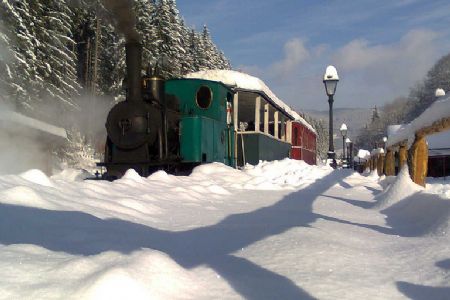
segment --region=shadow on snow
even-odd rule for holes
[[[307,227],[317,219],[323,216],[312,213],[312,205],[316,198],[336,183],[341,183],[345,175],[335,171],[327,176],[313,183],[308,187],[285,197],[273,205],[250,212],[231,215],[214,225],[180,232],[165,231],[134,223],[117,219],[101,219],[85,213],[72,211],[55,211],[26,207],[0,204],[0,243],[5,245],[16,244],[33,244],[55,251],[61,251],[76,255],[94,255],[106,251],[116,251],[126,254],[142,248],[149,248],[165,252],[184,268],[193,268],[203,264],[212,268],[228,281],[235,291],[247,299],[310,299],[314,298],[289,279],[255,264],[243,258],[233,256],[232,253],[270,236],[276,235],[296,227]]]

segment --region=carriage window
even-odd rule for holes
[[[232,94],[228,92],[227,95],[227,102],[233,102],[233,95]]]
[[[196,96],[196,102],[199,107],[203,109],[207,109],[210,107],[212,100],[212,92],[210,88],[206,86],[201,86],[198,90]]]
[[[296,127],[294,127],[293,134],[294,135],[293,142],[294,145],[298,145],[298,128]]]

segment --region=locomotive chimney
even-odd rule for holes
[[[126,55],[127,77],[127,101],[137,102],[142,100],[141,72],[142,50],[142,45],[136,41],[126,43]]]

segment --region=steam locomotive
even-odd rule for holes
[[[145,76],[141,78],[141,45],[137,43],[127,43],[126,48],[126,63],[127,67],[126,82],[126,100],[115,105],[109,112],[106,123],[107,137],[105,148],[104,161],[96,165],[106,167],[107,171],[104,175],[107,179],[119,178],[130,168],[135,169],[141,176],[146,176],[159,169],[163,169],[175,172],[188,170],[201,163],[219,161],[232,165],[229,139],[232,129],[226,121],[226,104],[224,99],[231,99],[232,91],[221,83],[193,80],[174,79],[166,81],[149,70]]]
[[[156,170],[163,169],[174,173],[185,172],[202,163],[219,162],[235,167],[249,163],[256,164],[261,160],[271,160],[289,157],[297,159],[308,159],[311,163],[315,163],[315,131],[306,123],[301,121],[274,102],[263,92],[255,92],[224,84],[219,80],[185,78],[165,80],[150,70],[142,78],[141,73],[141,44],[131,42],[126,44],[127,90],[126,100],[114,106],[110,111],[106,122],[107,136],[104,159],[98,166],[106,167],[107,172],[102,176],[107,179],[119,178],[129,169],[134,169],[142,176],[147,176]],[[264,104],[265,111],[262,122],[255,109],[255,103]]]

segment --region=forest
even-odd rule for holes
[[[99,133],[103,130],[107,112],[114,103],[124,99],[123,81],[125,69],[125,37],[116,30],[115,19],[105,5],[109,1],[95,0],[35,0],[23,1],[5,0],[0,3],[0,102],[8,108],[68,129],[71,147],[79,148],[64,151],[68,153],[86,152],[86,147],[95,146],[96,140],[105,140]],[[214,43],[206,25],[199,31],[186,25],[177,9],[175,0],[132,0],[139,39],[143,46],[143,67],[150,66],[159,70],[160,75],[167,77],[179,77],[186,73],[208,69],[231,69],[230,63],[223,53]],[[74,162],[80,158],[71,158]]]
[[[104,95],[111,96],[117,99],[122,93],[121,85],[124,74],[124,38],[115,31],[111,14],[99,0],[46,0],[15,1],[5,0],[0,3],[1,25],[0,30],[0,87],[11,103],[18,110],[39,114],[41,104],[52,105],[62,111],[78,109],[77,97],[84,94]],[[134,7],[137,21],[136,25],[144,48],[143,61],[154,66],[158,64],[163,76],[180,76],[186,73],[210,68],[227,69],[231,68],[228,60],[212,41],[206,25],[200,33],[185,25],[177,10],[175,0],[134,0]]]

